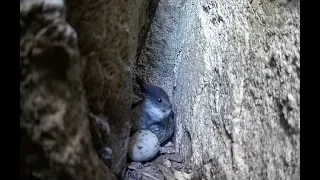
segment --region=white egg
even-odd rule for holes
[[[130,137],[128,153],[129,157],[132,161],[139,162],[143,162],[148,161],[152,159],[156,156],[159,151],[160,145],[159,141],[156,135],[150,131],[148,130],[140,130],[133,134],[131,138]]]

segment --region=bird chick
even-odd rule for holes
[[[132,105],[132,127],[131,132],[133,133],[139,130],[144,129],[150,130],[152,132],[156,135],[161,143],[165,142],[167,140],[173,135],[174,129],[174,122],[173,120],[174,114],[172,110],[172,105],[170,101],[169,97],[165,91],[161,88],[157,86],[146,84],[138,77],[136,80],[141,89],[144,94],[144,98],[140,101]]]

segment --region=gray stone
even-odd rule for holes
[[[175,140],[176,150],[186,157],[195,172],[195,178],[218,179],[299,179],[300,175],[300,1],[239,1],[235,2],[223,1],[186,0],[180,1],[162,0],[160,2],[136,67],[136,73],[145,76],[151,82],[165,89],[173,100],[177,128]]]
[[[139,93],[136,89],[134,95],[131,87],[137,86],[132,81],[132,74],[142,77],[149,83],[162,87],[168,94],[174,106],[176,128],[174,141],[175,149],[183,158],[193,172],[194,179],[300,179],[300,0],[287,1],[283,0],[268,1],[254,0],[250,1],[176,0],[130,1],[122,0],[100,1],[95,0],[81,1],[68,1],[68,20],[72,27],[65,20],[65,11],[62,1],[32,0],[22,0],[20,4],[20,67],[21,74],[20,89],[20,100],[21,160],[21,176],[35,176],[41,179],[58,179],[62,173],[71,179],[115,179],[113,173],[120,177],[125,167],[130,124],[130,110],[132,98],[139,99]],[[92,128],[98,130],[93,135],[92,141],[87,117],[89,112],[107,117],[110,129]],[[107,148],[106,155],[110,169],[102,164],[93,148],[94,142],[100,142],[97,146]],[[153,166],[149,172],[159,172]],[[28,16],[32,10],[33,16]],[[27,17],[35,18],[30,21]]]
[[[20,179],[40,179],[53,180],[62,179],[79,180],[98,179],[96,180],[108,179],[112,180],[116,178],[104,164],[99,159],[93,147],[89,127],[89,121],[87,117],[88,111],[86,107],[86,101],[81,79],[83,67],[83,62],[80,56],[77,41],[77,34],[66,20],[65,6],[62,0],[50,1],[52,0],[22,0],[20,3],[20,70],[21,74],[20,85]]]
[[[112,148],[112,163],[111,170],[120,177],[126,164],[128,143],[128,139],[130,131],[130,110],[132,102],[132,78],[133,66],[137,50],[140,30],[146,20],[146,9],[149,5],[149,1],[136,0],[132,1],[120,0],[103,1],[95,0],[83,1],[75,0],[69,1],[68,8],[69,11],[68,18],[73,26],[79,33],[79,45],[80,51],[85,61],[85,71],[83,75],[83,82],[90,111],[97,115],[101,114],[107,117],[109,122],[111,131],[109,139],[109,143],[103,146]],[[100,139],[92,139],[96,142]]]

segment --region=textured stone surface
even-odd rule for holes
[[[21,75],[20,84],[20,178],[25,179],[79,179],[83,180],[94,179],[100,180],[105,179],[115,179],[115,177],[103,163],[99,159],[93,147],[89,130],[89,122],[87,118],[87,110],[85,97],[80,77],[83,69],[83,63],[80,58],[77,42],[77,35],[73,28],[65,21],[65,7],[62,0],[51,1],[41,0],[22,0],[20,3],[20,71]]]
[[[173,35],[176,31],[176,25],[178,21],[180,1],[175,1],[159,1],[154,17],[152,22],[144,45],[141,50],[140,56],[139,56],[135,66],[135,73],[140,77],[144,77],[145,82],[150,84],[154,84],[164,89],[167,93],[171,100],[173,92],[172,85],[173,87],[173,71],[175,60],[175,49],[177,41]]]
[[[40,179],[60,179],[59,174],[74,179],[113,179],[114,177],[98,158],[92,147],[86,103],[82,86],[83,82],[89,109],[95,115],[103,114],[110,124],[110,136],[107,144],[112,150],[111,170],[119,176],[125,166],[129,127],[132,87],[132,77],[133,64],[136,57],[135,73],[150,83],[164,88],[173,102],[176,120],[175,149],[188,160],[196,179],[300,179],[300,1],[296,0],[291,1],[279,0],[272,1],[252,0],[248,1],[194,0],[127,1],[123,0],[97,1],[69,1],[69,20],[78,33],[80,52],[83,58],[79,58],[76,36],[73,29],[64,20],[65,16],[60,1],[29,0],[21,1],[20,14],[20,67],[21,71],[20,94],[21,125],[20,156],[21,176],[36,176]],[[81,68],[85,70],[82,79]]]
[[[108,146],[112,148],[112,171],[119,175],[121,174],[126,162],[126,158],[129,130],[130,113],[132,92],[132,71],[138,45],[139,35],[140,29],[144,24],[146,17],[146,9],[150,1],[133,0],[135,1],[117,0],[107,0],[99,1],[95,0],[83,1],[77,0],[69,2],[69,18],[71,23],[79,33],[79,43],[80,51],[86,62],[83,80],[90,111],[96,114],[102,114],[108,118],[111,130],[111,135]]]
[[[179,1],[161,0],[150,28],[146,42],[142,50],[136,69],[137,74],[143,76],[151,82],[164,88],[172,98],[175,109],[177,130],[176,135],[176,150],[187,158],[191,158],[190,164],[195,172],[195,178],[214,179],[300,179],[300,36],[300,1],[261,1],[257,0],[249,1],[209,1],[185,0]]]

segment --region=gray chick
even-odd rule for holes
[[[144,94],[144,98],[140,101],[132,105],[132,115],[131,117],[132,121],[131,132],[133,133],[139,130],[143,129],[147,129],[154,133],[158,138],[161,145],[168,140],[173,136],[175,123],[174,122],[174,114],[172,110],[172,105],[166,92],[161,88],[157,86],[146,84],[139,78],[137,76],[136,80],[141,89]]]

